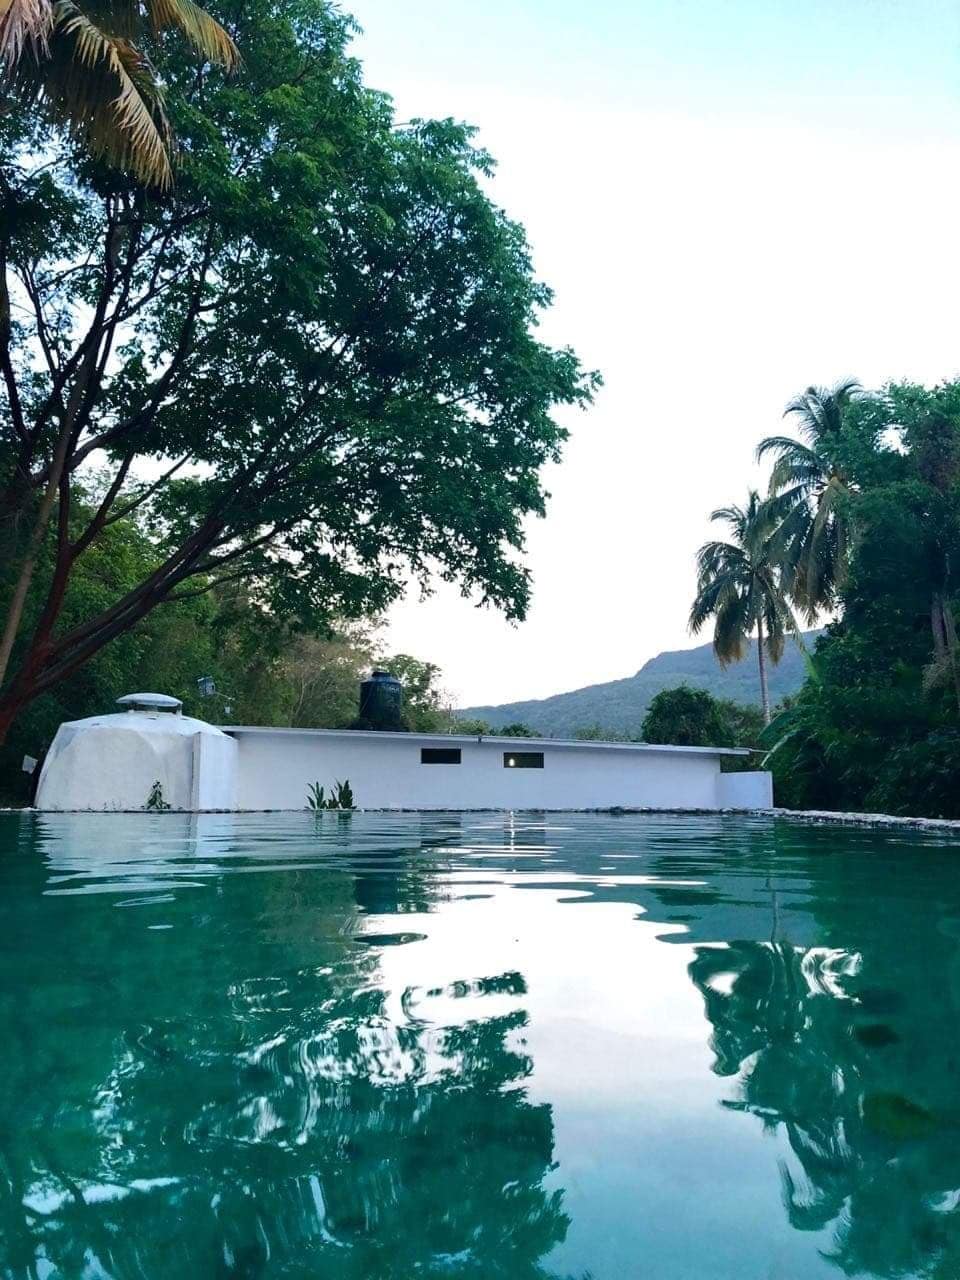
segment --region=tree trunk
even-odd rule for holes
[[[958,711],[960,711],[960,662],[958,662],[958,640],[950,602],[941,592],[934,594],[931,604],[931,621],[936,659],[949,665]]]
[[[23,556],[20,573],[9,604],[2,637],[0,641],[0,685],[2,685],[22,618],[24,608],[39,554],[43,544],[59,485],[66,451],[65,446],[61,454],[60,449],[41,501],[34,525]]]
[[[762,620],[758,619],[757,628],[757,645],[760,687],[763,716],[765,725],[769,725],[771,717],[764,648],[764,634]]]
[[[0,747],[4,746],[9,731],[20,708],[21,704],[12,697],[5,697],[0,700]]]

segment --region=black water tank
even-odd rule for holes
[[[369,729],[400,731],[405,728],[402,718],[402,687],[400,681],[388,671],[374,670],[369,678],[360,684],[360,722]]]

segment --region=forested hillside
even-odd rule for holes
[[[751,642],[750,651],[742,661],[721,669],[709,643],[687,650],[665,651],[645,663],[634,676],[565,692],[543,699],[465,708],[457,715],[483,720],[495,726],[519,721],[548,736],[571,736],[579,729],[596,726],[620,733],[639,734],[641,722],[653,697],[663,689],[683,684],[705,689],[716,697],[746,704],[760,704],[755,642]],[[775,702],[800,688],[806,671],[801,651],[792,643],[787,646],[782,660],[770,673],[771,698]],[[808,632],[804,642],[811,648],[819,632]]]

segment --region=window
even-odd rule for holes
[[[457,748],[422,748],[421,753],[421,764],[457,765],[461,764],[461,750]]]
[[[535,768],[542,769],[544,765],[544,754],[540,752],[505,752],[503,758],[504,768]]]

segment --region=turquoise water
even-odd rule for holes
[[[0,1276],[141,1280],[242,1278],[593,1280],[802,1280],[846,1275],[958,1278],[960,1273],[960,848],[945,839],[737,818],[471,815],[49,816],[0,814],[0,1021],[5,1049],[0,1085]]]

